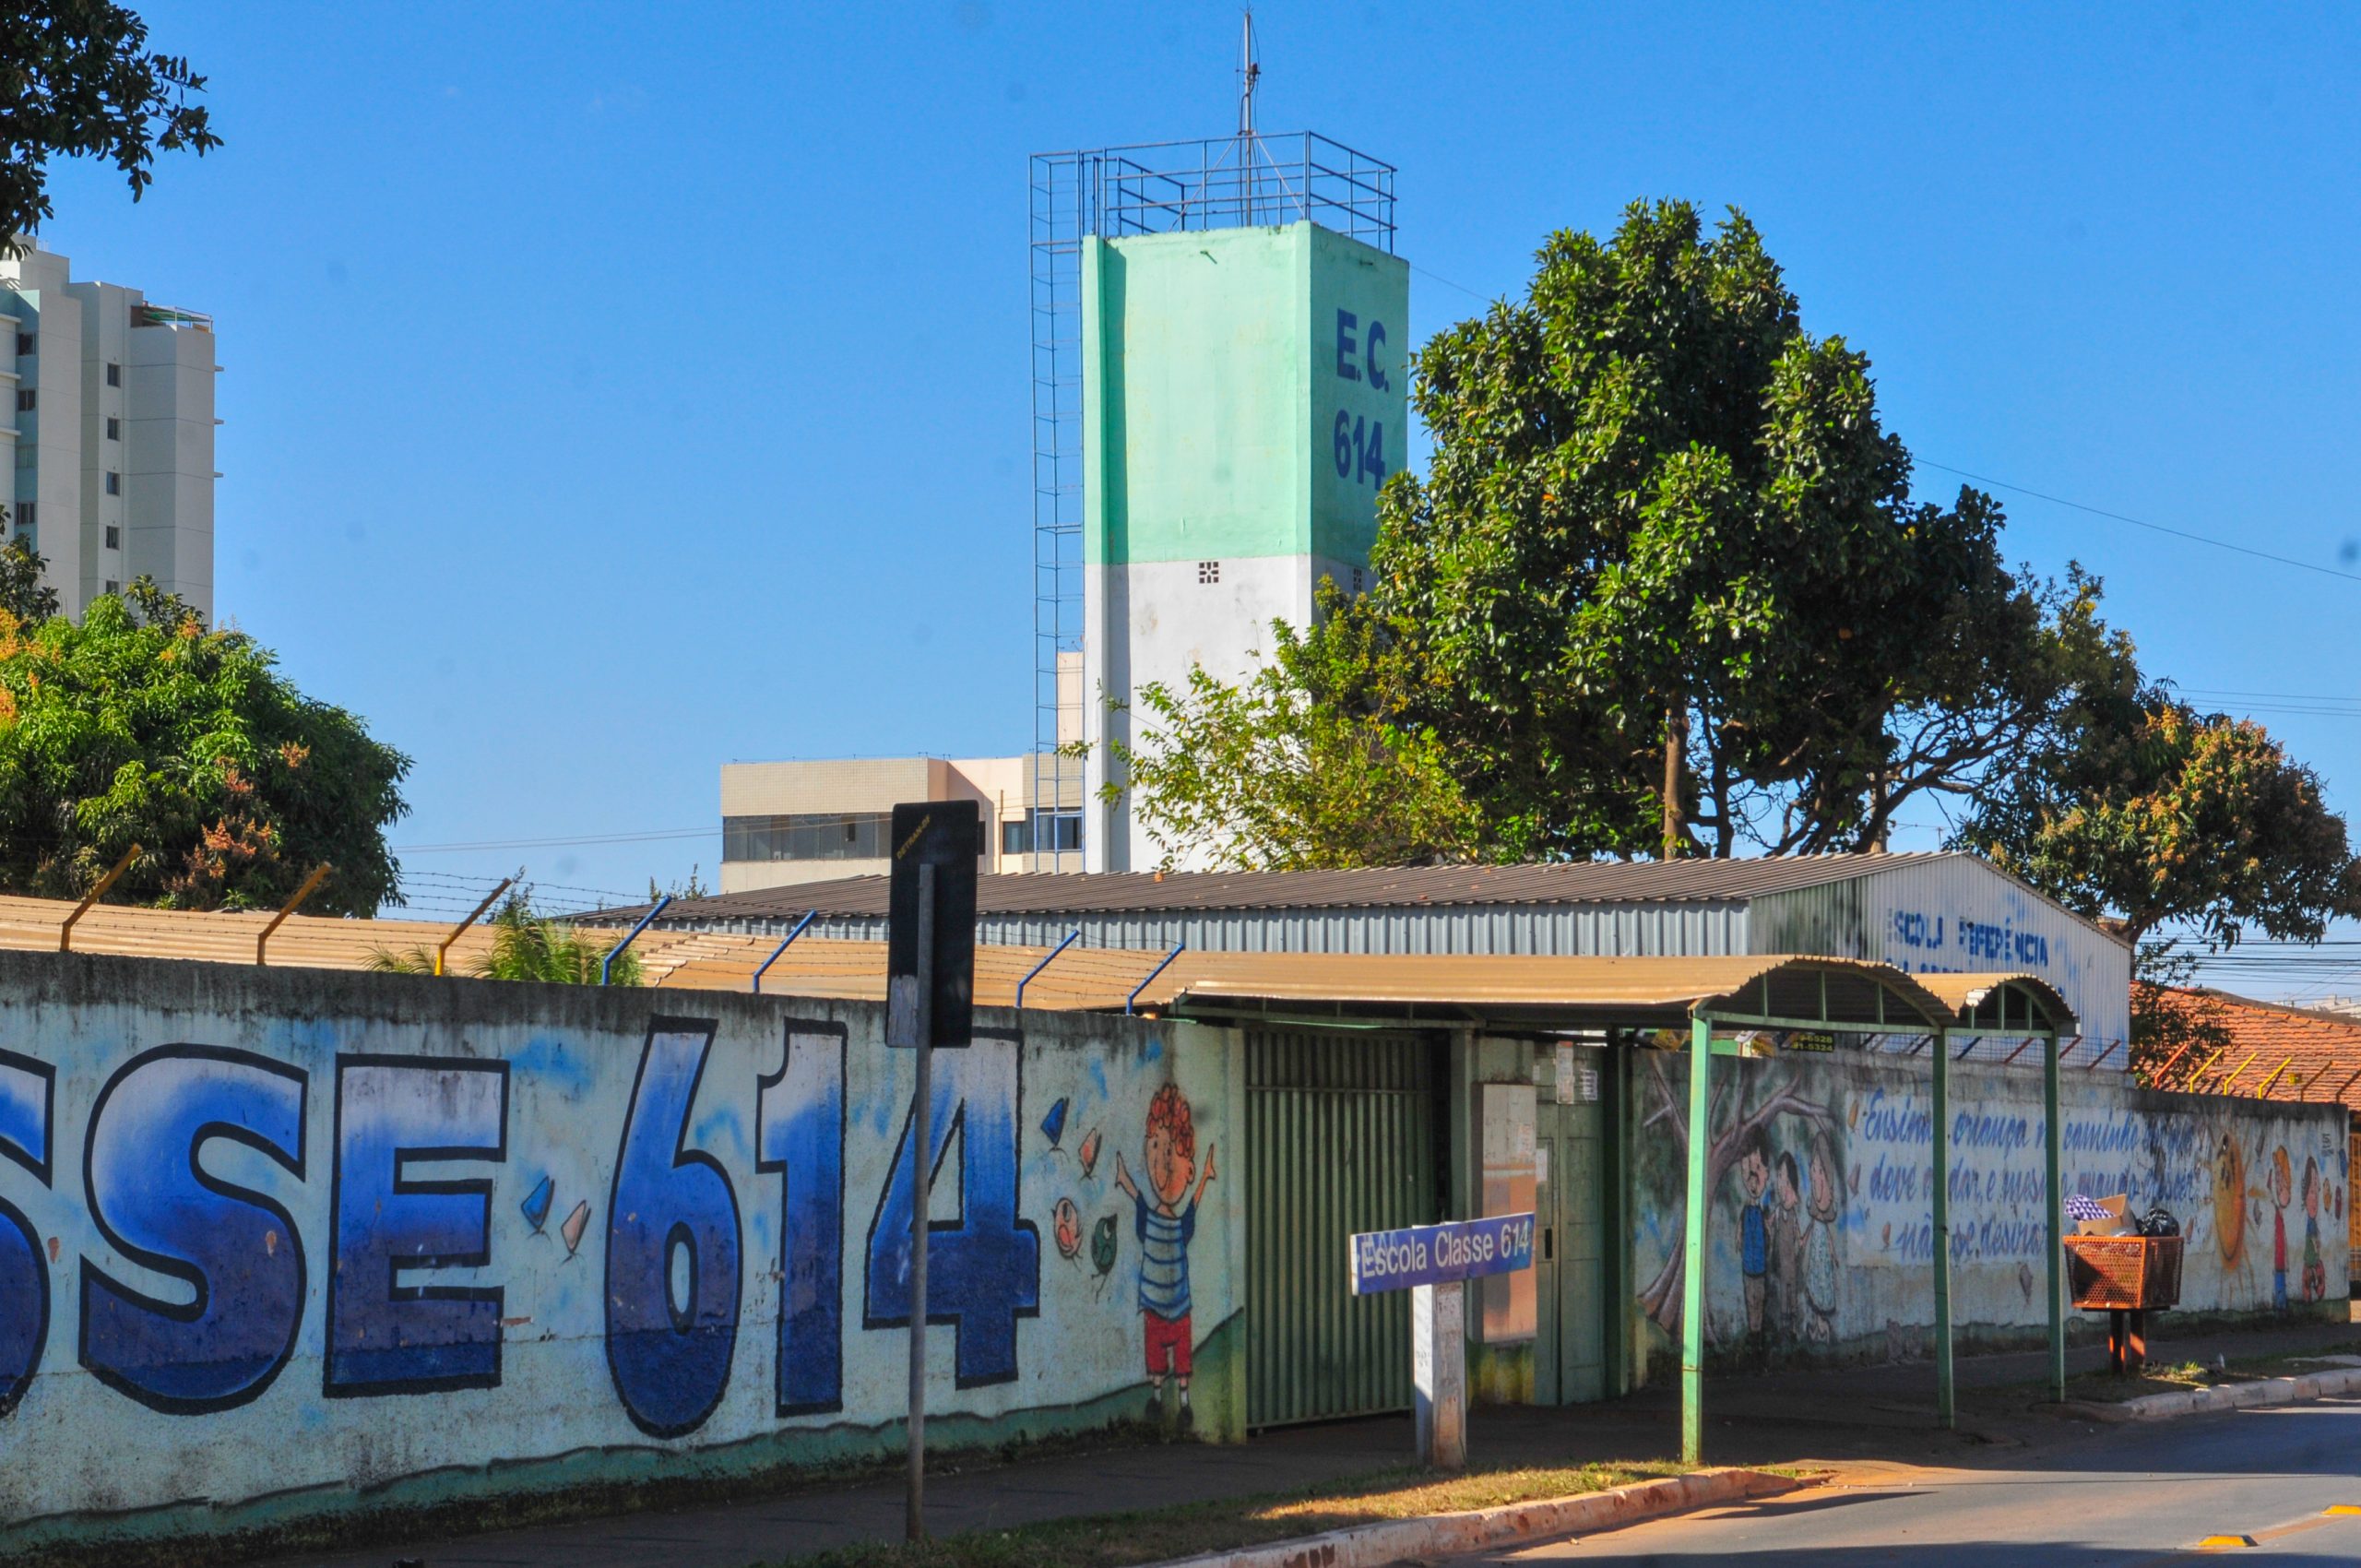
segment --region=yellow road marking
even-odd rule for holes
[[[2257,1544],[2252,1537],[2240,1534],[2218,1534],[2205,1537],[2199,1543],[2199,1550],[2213,1550],[2252,1548]]]

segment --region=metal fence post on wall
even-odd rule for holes
[[[1703,1016],[1693,1017],[1691,1047],[1682,1329],[1681,1448],[1683,1464],[1693,1466],[1703,1463],[1703,1363],[1704,1346],[1706,1218],[1710,1196],[1707,1186],[1711,1142],[1709,1089],[1712,1020]]]
[[[1950,1139],[1948,1109],[1952,1033],[1948,1029],[1936,1033],[1931,1082],[1933,1270],[1938,1416],[1940,1424],[1947,1429],[1956,1425],[1952,1308],[1951,1251],[1949,1219]]]
[[[673,899],[668,895],[660,897],[651,909],[632,929],[625,937],[606,954],[600,964],[599,985],[605,988],[610,982],[611,968],[616,959],[632,945],[636,939]]]
[[[816,919],[817,909],[813,909],[807,913],[753,972],[750,984],[750,992],[759,995],[763,977],[784,953]]]
[[[1082,932],[1077,929],[1071,932],[1017,982],[1014,994],[1014,1005],[1021,1010],[1026,986],[1057,957],[1080,938]]]
[[[141,851],[141,847],[135,841],[66,918],[60,931],[58,950],[62,953],[70,951],[71,933],[75,925],[83,916],[111,887]]]
[[[2045,1038],[2045,1079],[2044,1083],[2046,1183],[2045,1195],[2048,1258],[2047,1268],[2049,1326],[2049,1379],[2053,1402],[2063,1402],[2065,1396],[2065,1349],[2063,1233],[2063,1198],[2061,1191],[2062,1132],[2060,1122],[2060,1047],[2054,1031]]]
[[[432,973],[438,977],[445,975],[448,949],[482,917],[514,883],[516,878],[506,878],[436,945]]]
[[[332,867],[324,861],[313,870],[288,902],[278,911],[257,937],[255,963],[259,966],[267,965],[267,944],[270,937],[316,889],[331,872]]]

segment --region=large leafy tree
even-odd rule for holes
[[[2198,950],[2232,946],[2249,927],[2281,940],[2317,941],[2334,917],[2361,914],[2361,863],[2351,852],[2345,823],[2324,802],[2319,778],[2256,722],[2195,708],[2127,666],[2115,682],[2085,689],[2006,771],[1987,783],[1954,839],[2085,916],[2109,923],[2135,945],[2130,1065],[2150,1079],[2189,1058],[2203,1058],[2228,1041],[2218,1010],[2191,990]]]
[[[53,212],[47,191],[48,162],[53,156],[103,158],[124,173],[136,201],[151,182],[155,152],[186,150],[200,155],[220,145],[205,106],[188,101],[207,85],[185,59],[148,50],[147,26],[136,13],[109,0],[0,0],[0,240],[33,233]]]
[[[306,908],[318,912],[362,916],[399,898],[398,875],[383,831],[408,810],[398,790],[410,760],[372,738],[356,716],[305,696],[275,670],[273,655],[242,632],[209,630],[184,602],[141,579],[125,595],[96,599],[78,624],[61,616],[33,626],[0,610],[0,890],[49,897],[77,897],[135,843],[140,850],[111,898],[197,909],[278,907],[319,862],[334,872]]]
[[[2130,653],[2098,621],[2096,583],[2035,584],[2005,569],[1998,505],[1971,489],[1945,506],[1911,501],[1907,451],[1880,423],[1867,359],[1838,338],[1813,338],[1753,225],[1735,211],[1710,234],[1691,205],[1633,205],[1610,240],[1561,232],[1543,245],[1526,294],[1437,336],[1417,357],[1415,401],[1435,445],[1429,473],[1397,475],[1382,493],[1369,595],[1328,603],[1326,619],[1258,705],[1203,684],[1161,698],[1161,734],[1249,755],[1238,731],[1300,714],[1299,759],[1317,758],[1311,719],[1374,739],[1391,765],[1413,736],[1468,805],[1472,829],[1438,850],[1495,857],[1819,851],[1880,846],[1905,803],[1929,793],[1966,796],[2086,681],[2108,679]],[[1246,816],[1285,772],[1189,770],[1149,735],[1150,766],[1131,768],[1136,810],[1153,832]],[[1326,814],[1363,781],[1355,767],[1299,768]],[[1321,855],[1391,856],[1400,834],[1342,849],[1311,835]]]
[[[2215,948],[2235,944],[2249,927],[2279,940],[2318,941],[2334,916],[2361,914],[2361,873],[2343,818],[2326,805],[2319,779],[2258,722],[2199,710],[2174,696],[2169,687],[2133,677],[2112,688],[2092,689],[1981,794],[1958,839],[2082,914],[2111,921],[2135,944],[2178,933]]]

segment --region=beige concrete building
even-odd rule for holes
[[[969,800],[978,802],[985,829],[985,849],[978,869],[986,873],[1054,870],[1059,852],[1074,866],[1082,824],[1079,793],[1045,810],[1032,799],[1036,776],[1052,777],[1028,755],[955,760],[928,756],[724,764],[720,782],[724,837],[719,890],[730,893],[888,872],[887,827],[894,804],[909,802]]]

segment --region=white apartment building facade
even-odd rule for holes
[[[979,805],[985,838],[978,868],[985,873],[1053,869],[1060,851],[1070,859],[1080,847],[1082,814],[1078,795],[1054,804],[1033,801],[1034,758],[1023,756],[951,759],[926,756],[724,764],[719,776],[724,839],[719,875],[720,892],[732,893],[889,872],[891,863],[886,831],[896,802],[970,800]]]
[[[29,245],[20,255],[0,255],[0,446],[9,447],[8,533],[41,552],[65,612],[77,616],[92,600],[146,575],[214,620],[215,339],[210,316],[155,304],[136,288],[71,279],[69,258]]]

